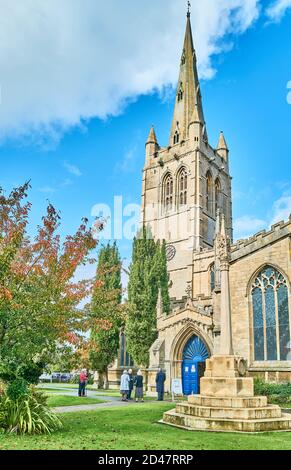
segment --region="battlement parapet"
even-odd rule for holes
[[[291,214],[287,222],[281,221],[271,226],[271,228],[269,231],[263,230],[259,232],[247,239],[239,240],[231,246],[231,261],[234,261],[242,257],[267,245],[275,242],[286,237],[291,236]]]

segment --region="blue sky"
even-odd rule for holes
[[[42,48],[48,38],[38,31],[21,30],[19,40],[27,41],[27,57],[24,49],[21,57],[13,57],[12,50],[18,44],[16,40],[8,37],[6,44],[0,47],[0,75],[2,98],[0,110],[0,132],[1,186],[7,191],[27,180],[31,180],[32,188],[28,197],[33,204],[32,219],[34,225],[38,224],[49,200],[62,213],[62,233],[73,233],[84,215],[93,221],[92,210],[95,204],[103,203],[112,206],[114,196],[122,196],[124,204],[140,204],[141,184],[141,172],[144,162],[144,146],[151,124],[154,124],[160,145],[167,145],[174,101],[173,85],[178,76],[178,67],[185,25],[184,2],[170,6],[168,20],[164,0],[153,2],[152,9],[143,13],[143,23],[151,25],[159,9],[163,10],[162,34],[150,39],[143,54],[144,39],[151,35],[142,33],[134,54],[129,44],[134,44],[134,30],[128,32],[128,38],[121,43],[106,30],[111,20],[105,10],[100,29],[104,34],[97,37],[93,50],[96,60],[93,72],[91,56],[87,50],[90,77],[84,71],[77,83],[73,68],[64,80],[51,69],[57,61],[66,62],[66,40],[62,39],[63,51],[56,40],[57,56],[50,45],[50,55],[42,54],[31,45],[28,38],[40,33]],[[291,10],[289,1],[226,1],[223,11],[209,13],[208,8],[200,7],[199,18],[195,16],[197,5],[193,5],[192,21],[199,62],[204,108],[210,142],[214,147],[218,142],[219,130],[223,130],[229,147],[233,180],[233,210],[236,238],[247,236],[269,226],[277,219],[286,218],[291,211],[290,151],[291,147],[291,97],[287,98],[289,85],[291,93]],[[103,80],[98,74],[99,47],[103,55],[107,43],[108,76],[102,62]],[[77,70],[87,65],[82,53],[76,54],[66,69],[74,63]],[[130,259],[131,243],[126,240],[119,242],[122,257]],[[73,18],[74,32],[82,33],[81,25],[86,21],[82,18]],[[54,9],[44,12],[48,32],[54,13]],[[0,7],[10,19],[6,0],[0,0]],[[114,69],[116,57],[127,67]],[[46,76],[42,77],[36,65],[42,63]],[[17,11],[18,19],[24,18],[27,11]],[[42,94],[46,91],[47,101],[42,102]],[[120,25],[122,39],[127,34]],[[87,86],[80,92],[84,79]],[[143,68],[149,56],[148,68]],[[164,30],[168,33],[166,44]],[[25,89],[20,90],[25,79]],[[71,90],[71,80],[76,82]],[[121,24],[116,20],[115,29]],[[29,8],[30,0],[24,0]],[[86,5],[90,14],[89,0]],[[80,0],[74,0],[76,7]],[[95,75],[98,87],[94,85]]]

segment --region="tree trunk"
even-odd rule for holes
[[[109,388],[108,373],[108,367],[105,372],[104,388],[106,390],[110,389]]]

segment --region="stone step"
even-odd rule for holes
[[[191,416],[218,419],[238,419],[245,420],[262,419],[281,418],[282,414],[280,406],[275,405],[271,405],[263,407],[257,408],[236,408],[226,407],[220,408],[214,407],[198,406],[190,404],[181,403],[176,405],[176,412],[179,414],[183,414]]]
[[[188,397],[188,403],[199,406],[207,406],[220,408],[224,407],[229,408],[229,407],[234,408],[256,408],[265,407],[268,405],[267,401],[267,397],[262,396],[250,397],[211,397],[199,395],[192,395]]]
[[[171,410],[171,411],[164,413],[162,423],[194,431],[205,431],[228,432],[247,432],[251,433],[277,431],[291,431],[291,415],[282,414],[282,418],[260,419],[253,420],[231,419],[222,419],[206,418],[191,416],[176,412],[176,410]]]

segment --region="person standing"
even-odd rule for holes
[[[135,383],[134,381],[136,387],[135,394],[135,398],[136,402],[138,402],[140,398],[141,402],[144,402],[143,385],[143,376],[141,370],[139,370],[135,379]]]
[[[79,393],[78,391],[79,397],[84,397],[86,392],[87,375],[86,370],[87,369],[83,369],[81,373],[80,372],[79,381]]]
[[[129,390],[129,377],[127,369],[126,371],[125,369],[121,377],[120,388],[121,395],[122,397],[122,401],[127,401],[127,398]]]
[[[156,376],[156,390],[158,394],[158,401],[163,401],[164,399],[164,384],[166,380],[166,375],[160,367]]]
[[[132,369],[129,369],[128,373],[129,377],[129,390],[127,395],[127,399],[130,400],[131,400],[131,395],[133,390],[134,384],[134,378]]]

